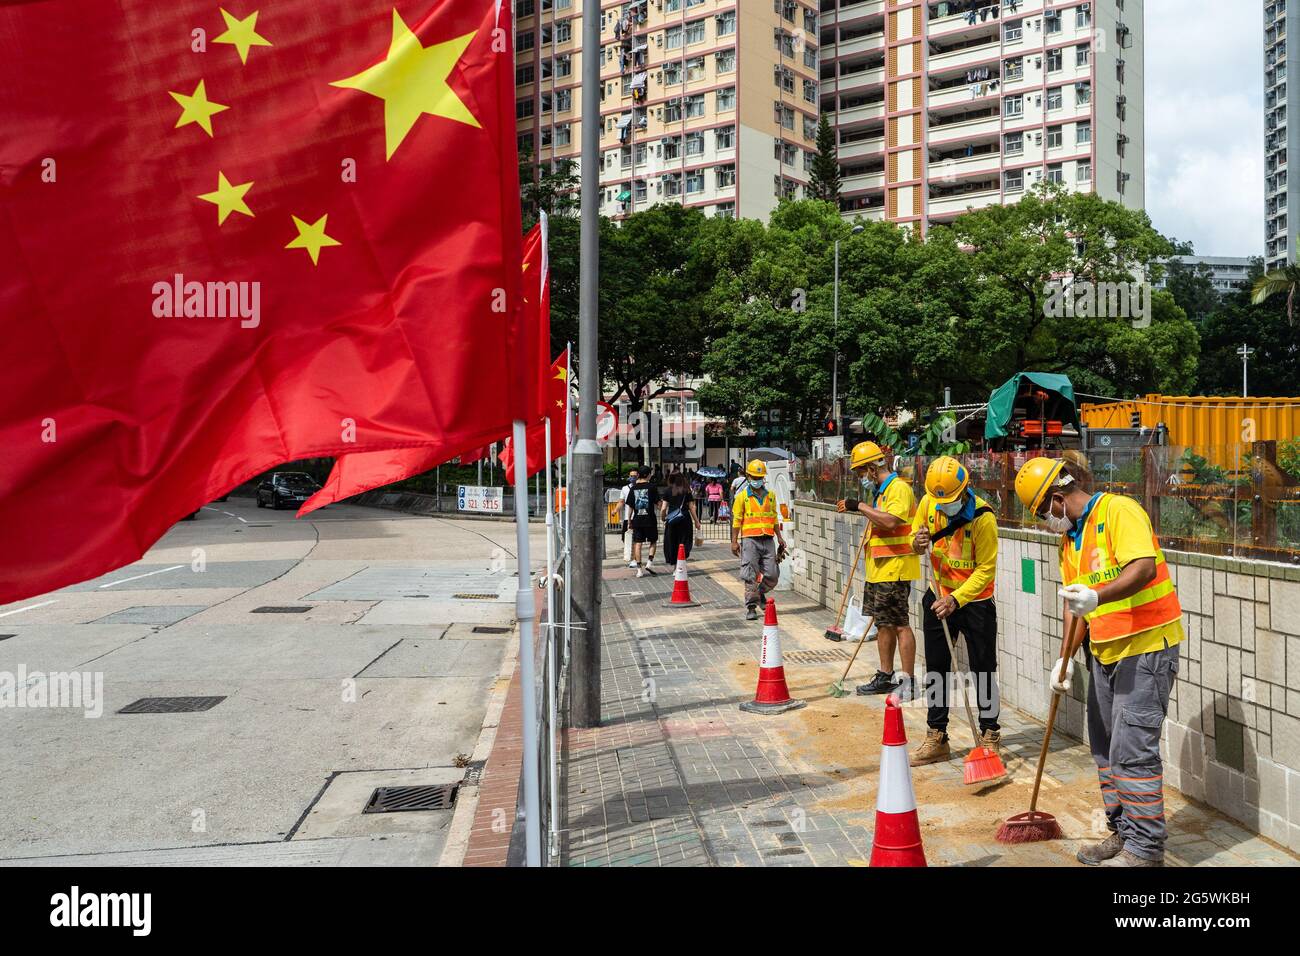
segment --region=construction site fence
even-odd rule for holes
[[[1044,527],[1022,506],[1013,488],[1019,468],[1032,457],[1065,458],[1087,491],[1126,494],[1143,504],[1165,549],[1300,564],[1300,451],[1294,442],[1269,441],[1211,446],[1152,446],[1089,451],[986,452],[957,456],[970,473],[971,487],[996,509],[1000,524],[1010,527]],[[847,457],[796,459],[796,499],[830,504],[849,496],[861,497],[861,484],[849,469]],[[923,493],[925,472],[933,457],[899,456],[893,461],[898,475],[912,485],[918,501]]]

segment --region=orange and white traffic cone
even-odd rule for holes
[[[774,714],[806,706],[806,701],[793,699],[790,695],[785,677],[780,644],[780,636],[774,599],[769,597],[767,601],[761,648],[759,677],[755,700],[740,704],[740,710],[751,713]]]
[[[689,587],[687,567],[687,560],[684,545],[679,545],[677,560],[674,573],[674,582],[671,600],[663,606],[670,607],[698,607],[700,603],[692,600]]]
[[[870,867],[923,867],[927,865],[922,845],[916,801],[912,784],[902,709],[891,694],[886,700],[875,831]]]

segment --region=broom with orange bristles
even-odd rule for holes
[[[1062,838],[1063,834],[1060,826],[1054,816],[1048,813],[1037,811],[1037,803],[1043,774],[1057,712],[1063,693],[1058,691],[1053,693],[1038,762],[1029,812],[1014,815],[1003,822],[995,835],[997,841],[1010,844],[1045,841]],[[1060,657],[1069,666],[1069,653],[1080,617],[1074,615],[1069,628],[1063,639]]]

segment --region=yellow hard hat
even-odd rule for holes
[[[882,461],[885,457],[883,452],[876,443],[869,441],[859,442],[852,450],[850,468],[855,469]]]
[[[765,478],[767,471],[765,463],[760,460],[754,459],[749,462],[746,468],[746,474],[752,478]]]
[[[955,457],[943,456],[936,459],[927,469],[925,479],[925,488],[927,493],[936,503],[947,504],[954,501],[965,491],[969,484],[969,472]]]
[[[1064,461],[1038,457],[1029,460],[1019,469],[1014,482],[1016,493],[1024,506],[1032,515],[1037,515],[1049,491],[1056,483],[1064,467]]]

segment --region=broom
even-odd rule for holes
[[[864,532],[861,544],[858,550],[849,576],[846,582],[840,605],[833,625],[827,628],[824,635],[827,640],[838,642],[843,641],[843,633],[841,622],[846,609],[853,582],[858,564],[865,550],[872,526],[868,522]]]
[[[1041,782],[1057,712],[1062,693],[1054,692],[1050,706],[1043,741],[1040,752],[1029,811],[1009,818],[1000,826],[995,836],[996,840],[1003,843],[1017,843],[1036,842],[1063,838],[1060,825],[1052,814],[1036,811]],[[1076,615],[1071,622],[1071,627],[1063,639],[1060,658],[1068,662],[1067,654],[1073,643],[1075,627],[1079,619]]]
[[[996,751],[980,745],[977,724],[970,704],[968,687],[964,675],[961,680],[963,702],[972,735],[974,746],[964,759],[963,773],[965,786],[999,780],[1008,775],[1004,765]],[[957,659],[957,644],[950,630],[948,622],[945,617],[941,622],[945,636],[950,648],[950,658],[955,670]],[[931,559],[932,551],[927,553],[927,574],[937,598],[939,591],[933,576],[933,567]]]
[[[855,661],[866,639],[868,633],[874,620],[874,616],[865,619],[862,628],[862,633],[854,652],[840,679],[832,683],[828,689],[828,693],[835,698],[841,698],[848,695],[849,691],[844,684]],[[854,606],[850,605],[849,611],[857,615]]]

